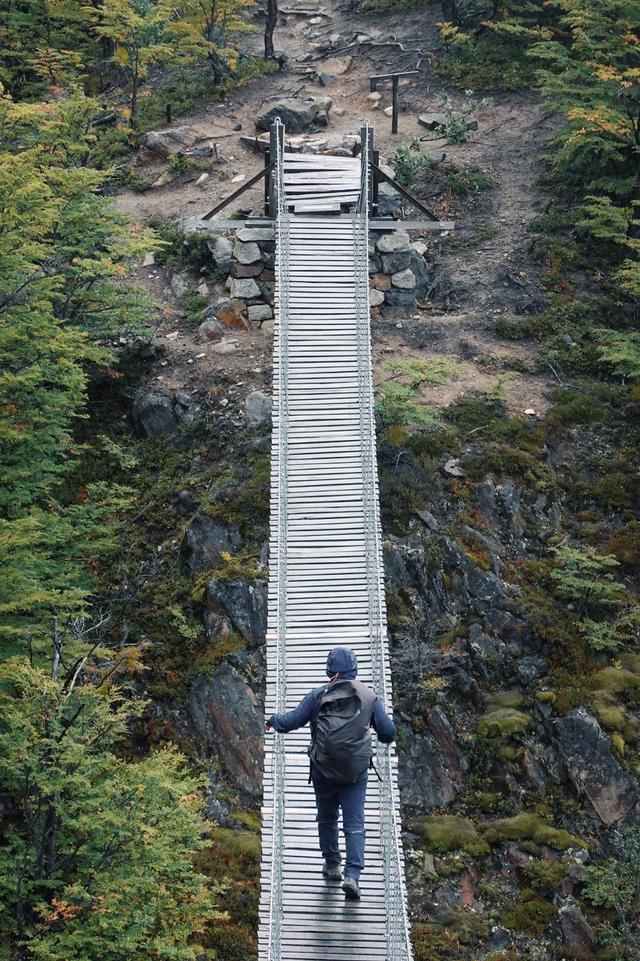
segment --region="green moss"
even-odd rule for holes
[[[215,577],[225,580],[236,580],[241,579],[253,581],[257,579],[261,576],[257,566],[256,558],[248,552],[239,552],[233,555],[225,551],[221,551],[221,564],[210,572],[208,579]]]
[[[472,480],[481,481],[489,472],[502,477],[520,476],[532,481],[546,477],[546,472],[542,466],[538,456],[507,443],[492,443],[480,454],[473,455],[464,461],[464,467],[467,474]]]
[[[624,670],[635,674],[640,675],[640,654],[629,653],[625,653],[620,655],[618,659],[621,665]]]
[[[619,669],[615,667],[608,667],[596,672],[590,678],[590,685],[597,690],[605,692],[612,695],[628,693],[640,688],[640,676],[634,673],[630,670]]]
[[[519,733],[527,729],[532,721],[530,715],[512,708],[496,708],[488,711],[479,718],[478,725],[478,732],[483,735],[503,737]]]
[[[227,829],[222,827],[215,827],[212,832],[212,837],[215,842],[220,843],[229,850],[234,852],[236,856],[254,861],[259,860],[261,853],[261,843],[260,838],[256,831]]]
[[[523,753],[523,747],[516,747],[506,744],[501,744],[498,749],[498,755],[505,760],[512,763],[520,759]]]
[[[493,564],[490,552],[478,539],[468,532],[462,532],[457,538],[459,545],[473,564],[482,570],[489,571],[493,569]]]
[[[636,476],[622,471],[611,471],[599,480],[592,488],[593,495],[604,508],[616,510],[631,508],[636,501],[638,490],[638,481]]]
[[[613,733],[611,736],[611,743],[614,750],[621,756],[623,756],[625,752],[625,741],[623,737],[620,733]]]
[[[556,392],[554,405],[549,412],[549,417],[558,423],[568,426],[575,426],[581,424],[591,424],[600,422],[606,419],[608,412],[606,406],[596,399],[568,389],[563,389]]]
[[[604,552],[614,556],[621,564],[634,569],[640,567],[640,523],[632,521],[613,532],[603,547]]]
[[[557,695],[555,691],[551,690],[544,690],[536,692],[535,699],[543,703],[553,703],[557,700]]]
[[[428,849],[437,852],[446,852],[456,850],[461,850],[476,856],[483,856],[489,852],[489,846],[479,835],[475,826],[472,821],[466,818],[453,815],[433,815],[416,820],[413,825],[413,829],[422,837]]]
[[[412,924],[412,939],[416,961],[440,961],[444,958],[457,958],[463,956],[461,950],[464,946],[475,945],[488,937],[491,930],[491,924],[489,920],[468,909],[462,908],[456,909],[444,908],[438,911],[438,921],[425,924]]]
[[[244,826],[248,830],[259,834],[261,830],[261,820],[258,815],[250,811],[234,810],[232,816],[234,821]]]
[[[487,705],[488,709],[493,710],[501,708],[518,708],[523,704],[524,698],[522,694],[516,690],[508,690],[492,693],[487,698]]]
[[[546,845],[558,850],[565,850],[571,847],[588,847],[587,842],[562,829],[556,829],[537,815],[525,812],[521,813],[512,817],[501,819],[481,825],[480,830],[485,840],[492,845],[500,843],[505,840],[532,841],[538,845]]]
[[[512,930],[521,932],[534,937],[541,935],[556,915],[557,910],[552,903],[536,898],[532,898],[516,905],[505,911],[503,915],[503,920],[506,926]]]
[[[550,897],[557,893],[561,886],[565,871],[565,865],[561,862],[551,859],[533,860],[524,866],[524,874],[531,888],[539,894]]]
[[[414,951],[415,961],[442,961],[443,957],[459,957],[459,941],[454,933],[438,928],[432,924],[413,924],[411,928],[411,935]]]
[[[624,728],[626,721],[626,713],[622,705],[614,705],[612,706],[595,703],[595,708],[598,719],[603,726],[611,730],[620,731]]]

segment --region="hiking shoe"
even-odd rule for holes
[[[331,864],[325,861],[322,871],[324,877],[330,880],[342,880],[342,870],[340,864]]]
[[[347,899],[360,899],[360,894],[358,881],[354,878],[348,876],[344,878],[342,885],[342,889],[344,892]]]

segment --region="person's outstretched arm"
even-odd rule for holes
[[[380,700],[376,699],[373,712],[372,723],[374,729],[380,741],[387,744],[392,743],[396,737],[396,728],[394,722],[387,714]]]
[[[315,707],[323,689],[322,688],[310,692],[305,696],[295,709],[285,713],[277,714],[272,715],[266,723],[266,728],[267,732],[271,728],[280,733],[287,733],[302,727],[311,720]]]

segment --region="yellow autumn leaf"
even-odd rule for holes
[[[128,52],[126,48],[122,46],[116,48],[114,58],[119,64],[124,65],[128,64],[129,60],[129,56]]]

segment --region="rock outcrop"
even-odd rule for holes
[[[261,708],[254,693],[236,668],[227,663],[217,669],[210,677],[200,676],[195,679],[188,694],[186,707],[199,742],[199,753],[211,757],[219,757],[232,781],[245,793],[256,800],[261,794],[261,769],[263,729]]]
[[[183,556],[186,564],[191,574],[196,575],[205,570],[214,566],[220,562],[222,551],[233,553],[241,544],[240,532],[236,526],[226,526],[216,519],[201,511],[191,522],[186,532],[183,544]]]
[[[610,740],[605,734],[595,718],[582,709],[578,709],[568,716],[554,719],[552,725],[557,741],[557,747],[568,774],[577,791],[586,795],[604,824],[612,825],[629,815],[640,801],[640,792],[637,780],[624,769],[613,753]]]
[[[209,581],[206,588],[206,603],[211,610],[223,614],[238,633],[251,645],[259,645],[264,643],[267,624],[267,585],[265,581],[241,578],[229,580],[217,576]]]

